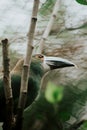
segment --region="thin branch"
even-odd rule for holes
[[[29,73],[30,69],[31,60],[33,48],[33,41],[34,35],[36,24],[37,19],[37,15],[39,4],[39,0],[34,0],[34,2],[32,14],[31,22],[28,34],[28,39],[27,48],[26,55],[24,61],[22,76],[21,83],[21,87],[19,100],[18,109],[16,124],[16,128],[15,128],[16,130],[20,129],[20,130],[22,129],[23,115],[23,111],[25,106],[27,94],[28,86]]]
[[[60,0],[56,0],[56,1],[52,14],[47,26],[45,31],[44,32],[44,33],[40,41],[39,46],[39,53],[43,53],[42,52],[44,48],[44,45],[45,41],[47,38],[52,28],[54,21],[56,18],[56,16],[60,6]]]
[[[11,81],[11,77],[9,67],[9,63],[8,48],[8,39],[4,39],[6,40],[2,40],[2,46],[3,60],[3,75],[4,87],[6,102],[6,119],[3,126],[3,129],[7,130],[11,130],[12,129],[13,115],[13,98],[12,94]]]

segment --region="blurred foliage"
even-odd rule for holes
[[[9,56],[10,60],[10,69],[12,70],[16,64],[17,62],[22,56],[15,51],[14,51],[10,49],[10,51],[8,52],[10,52]]]
[[[83,5],[87,5],[87,0],[76,0],[77,2]]]
[[[53,8],[54,5],[56,0],[47,0],[42,6],[40,10],[40,14],[45,15],[50,14],[48,13],[52,12]]]
[[[59,119],[63,122],[64,126],[64,127],[68,129],[72,124],[76,122],[77,124],[78,122],[76,121],[82,121],[87,119],[87,113],[86,115],[87,111],[86,109],[87,107],[87,86],[86,88],[87,84],[87,82],[85,79],[84,81],[80,81],[82,82],[81,86],[75,86],[71,84],[69,84],[65,86],[64,87],[64,95],[62,100],[59,105]],[[84,127],[84,129],[81,129],[81,130],[85,130],[85,128],[85,126],[87,130],[87,128],[86,124],[80,126]],[[79,129],[72,129],[75,130],[79,130]],[[78,126],[79,128],[81,127],[79,126]]]
[[[80,125],[82,126],[77,130],[87,130],[87,121],[82,124],[84,125]]]
[[[40,130],[47,130],[48,128],[51,130],[58,130],[56,129],[63,130],[86,130],[87,128],[87,123],[83,121],[87,119],[87,84],[87,80],[82,80],[81,83],[77,84],[78,85],[73,85],[69,83],[62,88],[61,86],[57,86],[50,82],[48,83],[46,88],[45,91],[40,91],[39,95],[37,99],[31,106],[32,107],[28,107],[24,113],[24,119],[25,117],[24,124],[24,129],[22,130],[27,130],[28,127],[32,125],[31,124],[33,125],[33,122],[38,119],[42,121],[43,123],[46,122],[46,124],[44,124],[42,129]],[[60,126],[63,126],[63,128],[59,129]],[[82,123],[80,124],[79,121],[84,123]],[[47,127],[48,126],[50,127]]]
[[[45,97],[47,100],[48,101],[51,103],[56,103],[61,101],[63,96],[63,87],[59,86],[57,86],[51,82],[48,82],[45,92]]]

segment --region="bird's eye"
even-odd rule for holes
[[[37,54],[33,56],[35,57],[35,58],[39,60],[43,61],[44,57],[42,54]]]

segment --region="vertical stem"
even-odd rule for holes
[[[3,60],[3,75],[4,87],[6,102],[6,119],[3,126],[3,129],[7,130],[11,130],[12,129],[12,125],[13,111],[13,98],[12,94],[11,81],[11,77],[9,67],[9,63],[8,48],[8,39],[4,39],[6,40],[2,40],[2,46]]]
[[[46,28],[40,41],[39,46],[39,53],[43,53],[42,52],[44,48],[44,45],[45,41],[47,38],[51,30],[55,19],[56,19],[57,13],[59,9],[60,5],[60,0],[56,0],[52,14]]]
[[[18,106],[18,110],[16,122],[16,128],[15,128],[16,130],[20,129],[20,130],[22,129],[23,117],[23,111],[25,106],[27,93],[28,87],[28,83],[29,75],[31,60],[33,48],[33,41],[34,35],[36,24],[37,19],[37,15],[39,4],[39,0],[34,0],[32,15],[30,26],[28,34],[28,39],[27,48],[26,55],[24,61],[23,69],[22,74],[21,85],[20,94]]]

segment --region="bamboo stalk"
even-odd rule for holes
[[[20,130],[22,129],[23,115],[23,111],[25,106],[27,94],[28,87],[28,83],[30,68],[32,53],[34,47],[33,46],[33,41],[35,29],[36,26],[37,16],[39,4],[39,0],[34,0],[32,15],[30,26],[28,34],[28,39],[27,48],[26,55],[24,61],[22,76],[21,82],[20,97],[19,96],[18,110],[16,124],[16,129],[20,129]]]
[[[56,0],[56,1],[52,14],[47,26],[44,32],[39,44],[39,53],[43,53],[42,52],[44,48],[44,45],[45,41],[47,38],[50,32],[52,27],[57,15],[58,9],[59,11],[60,4],[60,0]]]
[[[4,88],[5,95],[6,101],[6,119],[3,126],[3,130],[5,129],[6,130],[11,130],[12,129],[13,115],[13,98],[12,93],[11,82],[11,78],[9,66],[9,63],[10,59],[9,61],[8,50],[8,39],[4,39],[6,40],[2,40],[2,46],[3,60],[3,74]]]

